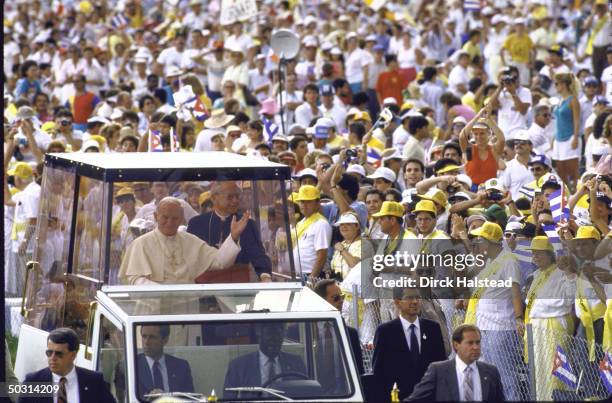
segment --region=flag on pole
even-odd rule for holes
[[[117,13],[111,20],[111,26],[115,28],[119,28],[127,26],[130,22],[130,20],[125,14],[121,12],[122,13]]]
[[[380,166],[382,159],[382,154],[385,148],[385,143],[383,139],[385,139],[383,130],[381,128],[375,129],[371,138],[367,144],[367,161],[377,167]]]
[[[148,145],[149,145],[148,150],[150,152],[162,152],[163,148],[161,140],[161,133],[157,130],[149,130]]]
[[[515,248],[514,253],[518,261],[521,274],[522,283],[532,274],[535,269],[535,266],[532,261],[533,256],[530,247],[530,239],[519,239]]]
[[[566,206],[566,203],[564,191],[564,186],[561,184],[561,188],[551,193],[548,197],[549,202],[554,222],[557,223],[563,219],[568,220],[569,218],[569,210]]]
[[[612,358],[611,353],[607,352],[602,359],[599,364],[599,371],[600,375],[608,393],[612,393]]]
[[[530,200],[534,200],[533,199],[535,196],[535,189],[532,188],[527,186],[522,186],[519,190],[519,192],[525,196]]]
[[[464,10],[467,11],[478,11],[481,9],[481,5],[480,0],[464,0]]]
[[[569,362],[567,357],[562,348],[558,344],[554,359],[553,366],[552,374],[574,390],[577,385],[577,378],[572,369]]]
[[[279,133],[279,127],[274,121],[274,119],[269,119],[264,116],[262,116],[262,122],[264,126],[264,135],[269,143],[271,143],[272,139],[275,135]]]
[[[565,254],[564,248],[556,228],[556,225],[552,224],[548,224],[543,226],[544,231],[550,242],[553,247],[556,256],[564,256]]]

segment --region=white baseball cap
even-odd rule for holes
[[[368,178],[373,179],[378,179],[380,178],[388,181],[392,183],[396,182],[396,175],[391,169],[384,167],[380,167],[376,169],[376,171],[371,175],[367,176]]]
[[[358,164],[352,164],[351,166],[350,164],[346,170],[346,173],[356,173],[364,177],[367,175],[363,166]]]
[[[337,222],[333,225],[335,226],[339,226],[342,224],[355,224],[359,225],[359,221],[354,213],[349,212],[341,215]]]

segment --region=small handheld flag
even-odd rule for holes
[[[161,133],[157,130],[149,130],[148,145],[148,151],[151,152],[162,152],[163,148],[161,138]]]
[[[552,375],[556,376],[560,380],[573,389],[575,389],[577,385],[577,378],[572,369],[569,362],[567,357],[562,348],[558,345],[555,355],[553,365]]]
[[[599,371],[600,375],[608,393],[612,393],[612,355],[608,352],[603,357],[599,364]]]
[[[563,219],[569,219],[569,210],[566,206],[566,202],[563,187],[562,185],[561,188],[551,193],[548,197],[549,202],[554,222],[557,223]]]
[[[543,226],[544,231],[550,242],[553,247],[556,256],[564,256],[565,254],[564,248],[555,226],[554,224],[549,224]]]

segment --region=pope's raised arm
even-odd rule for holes
[[[138,284],[177,284],[194,283],[196,277],[209,270],[216,270],[228,268],[234,263],[241,249],[237,241],[245,227],[248,220],[248,214],[240,220],[232,222],[231,233],[225,240],[219,249],[212,247],[194,235],[184,232],[178,232],[178,228],[182,220],[183,211],[179,200],[170,196],[159,201],[155,214],[157,225],[156,229],[134,240],[126,252],[121,267],[119,275],[122,282],[133,285]]]

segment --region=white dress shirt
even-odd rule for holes
[[[73,367],[71,371],[65,376],[66,380],[66,389],[67,403],[79,403],[80,401],[78,380],[75,367]],[[52,373],[52,379],[54,384],[59,384],[62,376]],[[57,403],[58,399],[57,393],[55,393],[53,397],[54,403]]]
[[[475,361],[470,366],[472,369],[472,375],[473,397],[473,401],[482,401],[482,390],[480,378],[478,368]],[[459,397],[461,401],[465,401],[464,396],[464,387],[463,383],[465,375],[464,370],[468,365],[459,358],[459,356],[455,357],[457,379],[458,381],[459,393]]]
[[[162,356],[158,361],[160,366],[160,370],[162,377],[165,392],[170,392],[168,377],[167,368],[165,364],[165,356]],[[151,375],[154,384],[154,376],[153,367],[155,360],[150,357],[145,356]]]
[[[265,384],[269,380],[268,375],[270,371],[269,366],[270,368],[270,358],[266,355],[263,352],[259,351],[259,365],[261,377],[261,385]],[[277,356],[274,360],[274,374],[277,375],[282,372],[279,357]]]
[[[421,349],[421,340],[420,321],[418,317],[416,319],[413,323],[404,318],[400,314],[400,320],[402,325],[409,349],[412,351],[411,340],[410,341],[412,331],[409,327],[413,324],[415,325],[415,329],[414,329],[418,343],[419,353]]]

